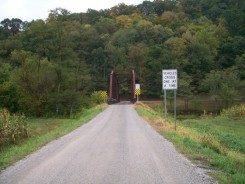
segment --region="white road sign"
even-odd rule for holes
[[[163,90],[176,90],[178,87],[177,69],[170,69],[168,70],[162,70],[162,78]]]
[[[135,84],[135,89],[140,89],[140,84]]]

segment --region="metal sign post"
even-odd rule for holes
[[[166,95],[167,94],[166,90],[162,90],[164,91],[164,113],[165,125],[166,127],[167,115],[167,101],[166,98],[167,100]]]
[[[176,94],[177,90],[174,90],[174,128],[176,132]]]
[[[164,91],[164,115],[165,121],[167,120],[166,113],[167,115],[166,98],[166,94],[167,96],[166,90],[174,90],[174,127],[176,131],[176,95],[178,86],[178,82],[177,69],[169,69],[167,70],[162,70],[162,88]]]

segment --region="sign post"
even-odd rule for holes
[[[137,103],[139,100],[139,95],[141,94],[140,85],[141,84],[135,84],[135,93],[137,96]]]
[[[176,132],[176,91],[178,90],[174,90],[174,128]]]
[[[164,88],[164,113],[165,125],[166,127],[167,115],[167,100],[166,95],[166,91]]]
[[[166,97],[167,93],[166,90],[174,90],[174,127],[176,131],[176,94],[178,87],[178,82],[177,69],[169,69],[167,70],[162,70],[162,87],[164,91],[164,109],[165,115],[164,113],[165,120],[165,122],[167,118],[165,117],[167,116]]]

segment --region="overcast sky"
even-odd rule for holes
[[[94,9],[97,10],[110,8],[120,3],[124,3],[128,5],[136,5],[140,4],[144,1],[142,0],[0,0],[0,21],[1,21],[6,18],[19,18],[23,21],[29,21],[39,19],[43,19],[45,20],[48,16],[49,10],[52,10],[58,7],[64,8],[72,12],[72,13],[79,12],[86,12],[88,8]]]

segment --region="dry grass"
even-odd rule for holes
[[[177,129],[175,132],[173,121],[169,117],[166,123],[161,116],[161,115],[145,104],[141,103],[136,103],[136,109],[142,117],[160,133],[166,138],[173,142],[182,153],[203,167],[210,167],[219,171],[211,174],[221,183],[245,183],[245,159],[244,152],[245,148],[244,129],[245,124],[244,119],[240,118],[231,119],[222,116],[216,117],[206,115],[205,117],[197,119],[185,119],[187,120],[177,122]],[[234,112],[234,109],[230,111]]]

